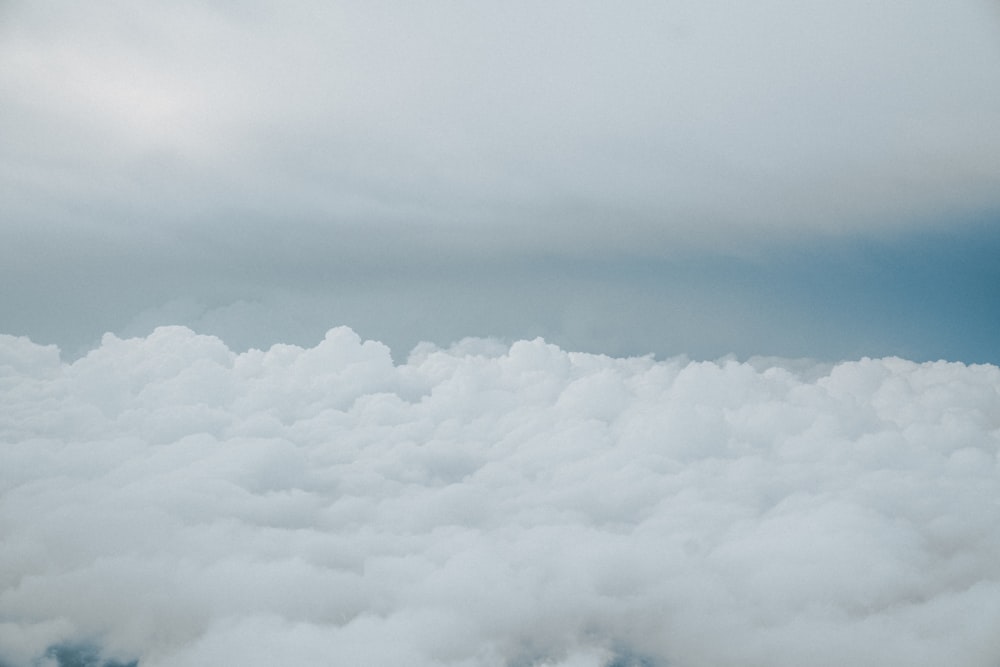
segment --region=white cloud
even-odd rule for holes
[[[337,661],[375,665],[776,665],[994,665],[1000,654],[1000,486],[1000,368],[870,358],[831,366],[616,358],[568,352],[539,340],[513,343],[467,340],[449,349],[419,345],[405,363],[394,364],[387,348],[339,327],[312,349],[286,345],[236,354],[215,338],[168,326],[140,339],[105,337],[100,346],[72,364],[59,361],[58,349],[0,336],[0,527],[0,665],[30,665],[52,646],[100,646],[106,657],[152,667],[208,664],[326,664]]]

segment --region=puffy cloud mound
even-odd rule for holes
[[[99,348],[73,363],[62,363],[58,349],[5,335],[0,341],[0,664],[171,667],[218,664],[631,667],[913,665],[995,666],[1000,660],[1000,368],[866,358],[833,366],[613,358],[565,351],[542,341],[465,340],[448,349],[419,345],[404,364],[394,364],[387,347],[338,327],[313,349],[282,345],[236,354],[217,339],[172,326],[129,341],[107,335]]]

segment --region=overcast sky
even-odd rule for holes
[[[70,357],[94,346],[104,331],[144,336],[157,324],[185,324],[242,349],[283,341],[312,345],[339,323],[388,343],[398,358],[423,338],[442,344],[470,335],[515,339],[540,335],[567,347],[620,354],[777,355],[835,359],[882,355],[997,362],[1000,295],[1000,9],[992,2],[662,2],[290,3],[182,2],[3,2],[0,10],[0,331],[60,344]]]

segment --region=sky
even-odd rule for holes
[[[446,345],[467,336],[496,336],[508,341],[539,336],[568,348],[616,355],[779,356],[836,360],[893,354],[917,360],[1000,361],[994,339],[1000,320],[996,251],[1000,249],[1000,10],[992,2],[838,3],[635,2],[619,8],[596,2],[431,3],[108,2],[97,5],[15,1],[0,4],[0,331],[58,345],[70,359],[97,346],[104,332],[143,337],[158,325],[185,325],[242,349],[284,342],[312,346],[333,326],[344,325],[388,344],[400,360],[421,340]]]
[[[700,2],[327,2],[111,0],[100,3],[0,1],[0,667],[406,666],[425,667],[997,667],[1000,661],[1000,6],[984,1]]]

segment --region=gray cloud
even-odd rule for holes
[[[893,304],[869,299],[876,310],[846,326],[861,333],[841,345],[829,342],[832,317],[817,320],[798,294],[781,303],[786,290],[738,267],[777,263],[824,248],[901,243],[926,232],[981,242],[980,226],[1000,209],[1000,53],[997,11],[987,2],[917,3],[891,8],[859,2],[808,8],[791,3],[635,3],[611,9],[597,3],[357,4],[173,2],[145,1],[84,6],[7,2],[0,11],[0,201],[0,306],[3,330],[61,344],[70,355],[90,348],[104,331],[145,335],[154,324],[188,324],[243,348],[277,342],[311,343],[332,325],[347,323],[404,353],[423,338],[445,343],[466,335],[545,336],[567,346],[618,353],[773,354],[845,358],[862,354],[983,360],[985,355],[919,340],[906,347],[895,342],[896,321],[871,338],[866,329]],[[916,339],[943,326],[945,312],[906,324]],[[660,282],[621,280],[639,266],[658,263]],[[965,319],[953,327],[973,332],[992,324]],[[701,278],[692,280],[688,265],[700,262]],[[794,275],[783,282],[810,284],[809,276]],[[565,267],[590,261],[589,271]]]
[[[41,8],[24,2],[8,5],[2,45],[6,197],[13,224],[47,236],[67,226],[113,237],[139,227],[143,243],[156,243],[154,230],[194,228],[214,238],[247,235],[244,217],[322,238],[362,237],[349,253],[382,256],[382,232],[480,252],[531,248],[562,252],[669,252],[679,243],[734,250],[752,238],[907,227],[929,216],[996,209],[1000,150],[1000,52],[997,19],[987,3],[918,4],[892,8],[853,2],[823,9],[779,2],[753,6],[649,3],[614,9],[579,3],[396,6],[385,4],[233,8],[217,4],[144,2],[118,6]]]

